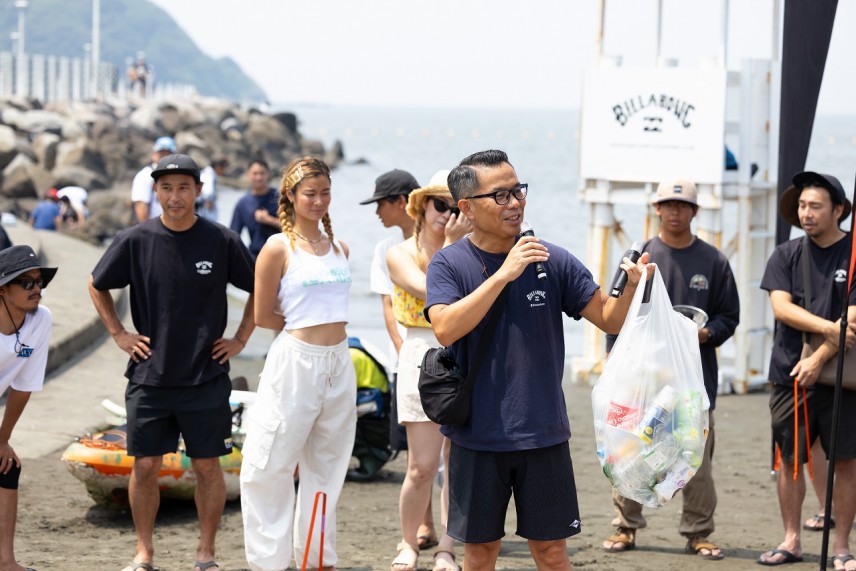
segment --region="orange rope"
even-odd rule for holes
[[[802,389],[803,399],[803,404],[805,424],[805,431],[807,451],[807,460],[810,479],[813,481],[813,467],[811,449],[810,430],[808,420],[808,413],[806,391],[804,385]]]
[[[793,480],[797,480],[799,467],[798,446],[798,417],[799,413],[798,398],[798,386],[796,380],[794,383],[794,449],[793,453],[794,457],[793,462]]]
[[[798,435],[799,397],[799,387],[796,381],[794,383],[794,461],[793,480],[797,480],[800,465],[799,462],[798,445],[799,441]],[[811,443],[809,430],[807,400],[805,387],[802,387],[803,407],[807,453],[807,459],[809,474],[812,481],[813,479],[813,465],[811,455]]]

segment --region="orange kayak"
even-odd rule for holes
[[[73,476],[85,484],[88,494],[99,504],[107,506],[128,505],[128,484],[135,459],[127,454],[124,425],[86,437],[82,437],[68,446],[62,456]],[[163,462],[158,478],[161,496],[166,498],[193,500],[197,481],[189,459],[182,449],[178,452],[164,455]],[[219,458],[224,474],[228,500],[234,500],[240,496],[239,478],[242,456],[237,447],[233,447],[229,454]]]

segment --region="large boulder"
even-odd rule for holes
[[[5,168],[12,160],[18,152],[15,132],[13,128],[6,125],[0,125],[0,169]]]
[[[36,197],[37,195],[35,184],[31,176],[31,172],[34,162],[26,154],[18,154],[12,160],[3,170],[2,189],[3,195],[12,198],[17,198]]]
[[[68,141],[64,141],[58,144],[56,160],[56,168],[71,166],[78,166],[96,172],[104,172],[105,168],[103,158],[97,150],[92,142],[84,138]]]
[[[108,184],[103,175],[98,172],[93,171],[81,166],[59,166],[52,171],[53,179],[52,187],[60,188],[66,186],[80,186],[88,190],[107,188]]]
[[[53,133],[46,132],[42,132],[35,137],[31,145],[32,149],[36,156],[37,161],[45,170],[51,170],[56,166],[57,149],[61,140],[60,136]]]

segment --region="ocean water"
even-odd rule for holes
[[[369,291],[369,270],[374,244],[391,233],[381,225],[372,205],[361,206],[357,203],[373,194],[375,177],[395,167],[409,171],[424,185],[437,170],[450,169],[464,157],[479,150],[497,148],[506,151],[521,181],[530,183],[525,216],[538,235],[569,250],[585,263],[588,214],[586,206],[578,200],[579,111],[570,109],[554,110],[508,110],[397,108],[308,107],[288,108],[298,115],[300,132],[307,138],[321,140],[328,147],[336,141],[342,141],[346,160],[332,175],[333,200],[330,213],[335,235],[349,244],[352,275],[350,334],[360,336],[376,346],[385,347],[387,340],[378,297]],[[856,165],[856,117],[820,117],[817,121],[807,164],[809,168],[838,175],[849,193]],[[634,239],[642,238],[644,213],[637,207],[620,207],[615,210],[627,235]],[[565,323],[566,357],[581,354],[582,324],[568,319]],[[221,220],[227,223],[238,192],[226,191],[220,200]]]

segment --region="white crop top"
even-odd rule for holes
[[[280,283],[278,294],[281,310],[285,318],[285,330],[294,330],[329,323],[348,322],[348,300],[351,281],[350,268],[341,246],[337,243],[339,254],[331,247],[326,255],[320,256],[313,255],[298,248],[292,249],[287,236],[283,232],[270,236],[269,240],[280,239],[290,253],[287,270]]]

